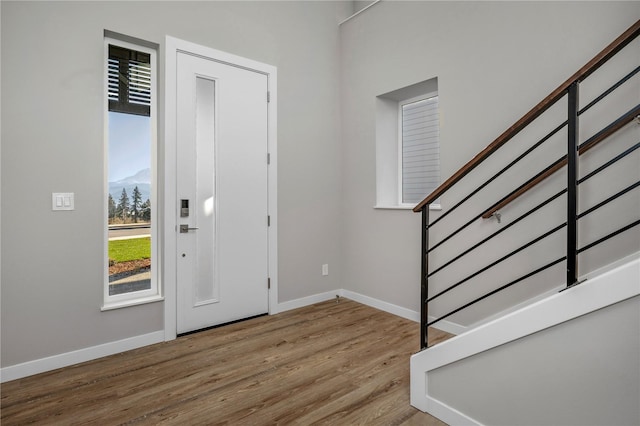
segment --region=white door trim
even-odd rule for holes
[[[164,288],[164,341],[175,339],[177,334],[177,265],[176,261],[177,223],[177,204],[176,189],[177,167],[176,107],[177,99],[176,87],[177,53],[182,51],[223,63],[255,71],[267,75],[270,100],[267,107],[268,115],[268,148],[270,156],[270,164],[268,168],[268,213],[270,217],[270,226],[268,230],[268,266],[271,285],[269,292],[269,314],[275,313],[278,301],[277,238],[277,73],[276,67],[175,38],[166,35],[165,54],[165,107],[164,116],[165,122],[164,143],[160,145],[160,154],[163,161],[164,188],[163,221],[160,225],[164,232],[162,256],[162,284]],[[248,210],[252,206],[247,205]]]

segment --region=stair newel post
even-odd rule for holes
[[[426,349],[428,346],[428,289],[428,266],[429,216],[429,209],[428,205],[422,206],[422,232],[421,255],[421,324],[420,345],[421,349]]]
[[[568,89],[568,123],[567,178],[567,279],[566,283],[568,287],[574,285],[578,280],[578,262],[577,255],[578,233],[577,225],[578,185],[578,142],[579,138],[578,119],[579,98],[578,94],[579,82],[574,82]]]

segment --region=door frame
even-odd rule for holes
[[[268,235],[268,273],[270,280],[270,288],[268,292],[268,306],[269,314],[275,313],[278,300],[277,235],[277,76],[276,67],[176,38],[167,35],[165,44],[164,143],[160,144],[160,152],[164,178],[163,197],[163,220],[159,227],[163,232],[161,279],[164,297],[164,341],[174,340],[177,335],[177,215],[177,140],[176,112],[177,94],[177,58],[178,52],[188,53],[225,64],[261,73],[267,76],[269,99],[267,106],[267,140],[269,157],[269,165],[267,171],[267,180],[268,214],[270,218],[270,225],[267,229]]]

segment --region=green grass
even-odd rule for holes
[[[118,262],[124,262],[133,260],[151,258],[151,246],[150,237],[145,238],[139,238],[109,241],[108,245],[109,259]]]

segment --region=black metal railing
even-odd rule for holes
[[[578,198],[580,185],[607,169],[616,166],[618,162],[640,148],[640,142],[624,149],[582,177],[578,176],[580,157],[599,143],[610,140],[611,136],[635,121],[640,120],[640,104],[636,105],[602,128],[584,142],[580,143],[579,126],[579,117],[610,95],[624,89],[640,71],[640,66],[634,65],[634,69],[603,91],[583,108],[579,108],[580,84],[610,59],[618,54],[640,34],[640,20],[576,73],[421,202],[413,211],[422,213],[421,284],[421,349],[428,348],[428,327],[429,327],[514,285],[524,281],[562,262],[566,262],[566,288],[578,284],[579,271],[578,262],[580,254],[640,225],[640,219],[631,218],[631,222],[579,248],[578,223],[581,219],[636,189],[640,185],[640,181],[630,184],[579,213]],[[468,301],[463,301],[456,307],[430,320],[429,304],[456,288],[469,283],[475,278],[566,227],[566,251],[554,259],[514,279]],[[429,216],[429,204],[443,195],[517,134],[540,117],[552,106],[566,97],[567,119],[489,177],[432,221]],[[566,194],[566,219],[477,270],[454,282],[443,285],[439,283],[438,289],[430,289],[430,279],[450,267],[526,218],[530,217]],[[430,230],[499,178],[564,129],[567,134],[566,154],[538,172],[532,177],[500,199],[481,209],[481,213],[473,215],[460,226],[442,233],[442,237],[432,244],[430,240]],[[446,260],[440,261],[438,266],[430,270],[430,254],[480,220],[496,216],[498,211],[532,188],[565,167],[567,175],[566,186],[510,221],[502,227]]]

